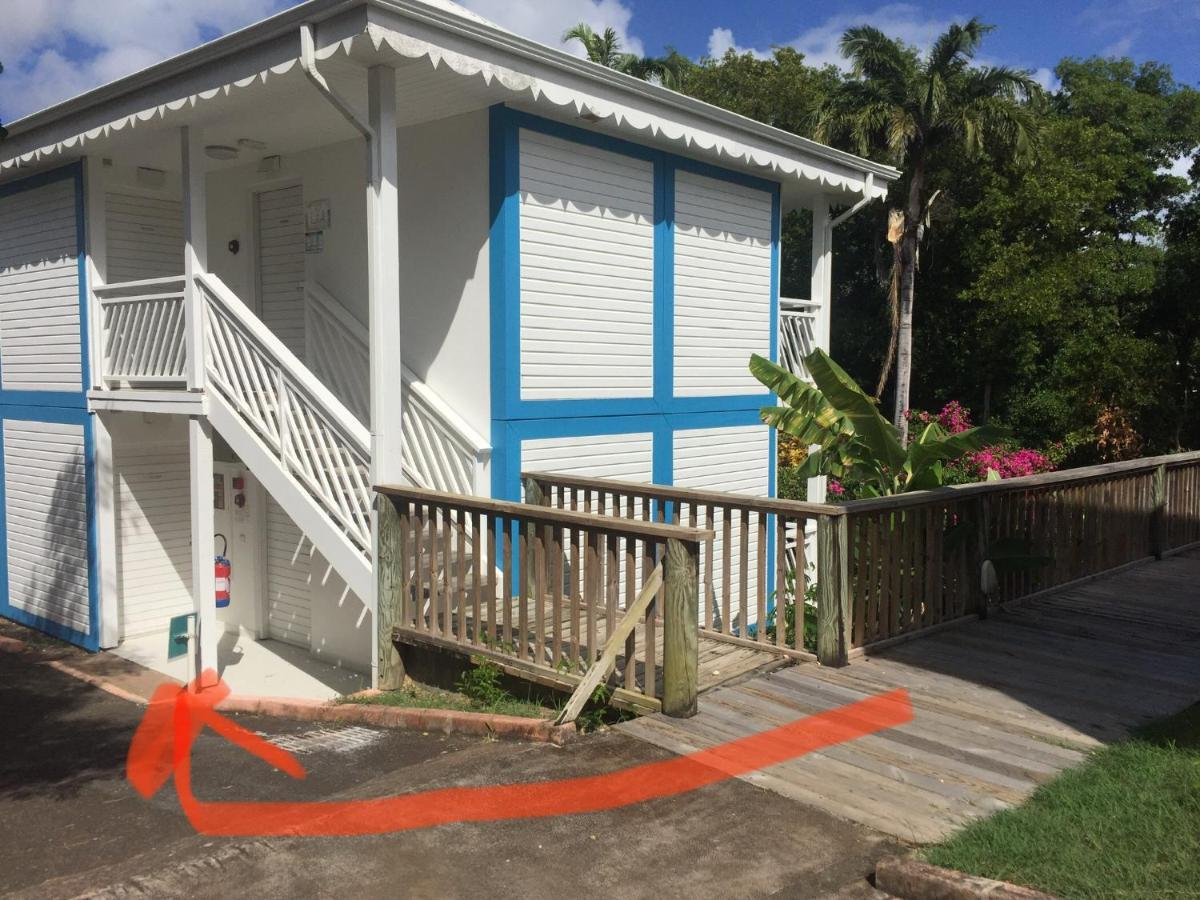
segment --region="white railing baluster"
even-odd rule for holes
[[[805,368],[803,361],[816,345],[816,329],[819,304],[808,301],[780,299],[778,355],[779,364],[801,378],[808,379],[808,374]]]
[[[183,315],[183,278],[178,276],[104,285],[94,289],[100,306],[102,336],[102,383],[107,387],[169,386],[182,387],[186,382],[182,353],[182,331],[176,328],[166,327],[168,323]]]
[[[364,555],[370,556],[370,516],[372,493],[362,476],[369,466],[369,434],[360,421],[216,278],[208,274],[198,279],[204,295],[208,322],[207,363],[210,390],[218,391],[261,437],[285,472],[295,479],[333,522],[339,526]]]
[[[488,442],[459,417],[450,406],[406,368],[402,387],[405,475],[419,486],[466,494],[489,493],[480,476],[491,451]],[[369,366],[369,344],[367,330],[324,287],[311,283],[306,288],[306,352],[310,367],[363,423],[368,421],[370,403]]]

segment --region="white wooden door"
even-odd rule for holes
[[[192,611],[190,498],[188,446],[186,442],[114,441],[114,467],[116,476],[117,562],[119,593],[121,600],[120,639],[165,629],[171,617]]]
[[[256,193],[257,256],[259,316],[278,338],[300,359],[304,360],[304,304],[305,260],[303,194],[301,185]]]
[[[258,306],[260,318],[297,357],[303,360],[305,339],[303,297],[305,276],[303,202],[302,186],[298,185],[257,193],[255,205],[258,255]],[[268,603],[268,633],[270,637],[305,647],[311,643],[311,559],[313,546],[279,504],[268,498],[266,516],[266,572]]]

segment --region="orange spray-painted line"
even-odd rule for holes
[[[680,757],[639,765],[609,773],[548,782],[447,788],[374,799],[304,802],[202,802],[195,797],[191,784],[191,750],[196,737],[206,725],[235,744],[294,777],[304,778],[304,770],[293,756],[219,714],[214,708],[230,691],[221,682],[203,692],[166,685],[158,689],[131,745],[126,769],[130,781],[143,796],[150,797],[173,775],[184,814],[200,834],[225,836],[339,836],[381,834],[452,823],[513,820],[597,812],[688,792],[911,721],[913,715],[908,693],[901,689],[803,718],[789,724]]]

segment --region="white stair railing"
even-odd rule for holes
[[[272,454],[277,464],[304,487],[313,501],[339,527],[366,558],[371,552],[370,516],[372,495],[369,478],[370,442],[368,430],[217,277],[205,274],[196,280],[204,295],[206,334],[206,372],[210,389],[220,394]]]
[[[489,492],[482,476],[490,454],[490,445],[435,392],[404,366],[402,392],[405,475],[417,486],[451,493],[485,495]],[[369,332],[348,310],[321,285],[309,282],[306,292],[306,354],[310,367],[362,422],[369,422]]]
[[[803,360],[817,345],[817,321],[821,304],[809,301],[780,298],[778,357],[780,365],[807,381],[809,377]]]
[[[118,283],[97,287],[94,292],[99,302],[102,333],[102,377],[105,387],[134,386],[159,387],[186,385],[184,293],[185,279],[181,276]]]

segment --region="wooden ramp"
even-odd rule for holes
[[[648,716],[618,726],[623,732],[679,753],[686,753],[897,688],[909,689],[916,713],[913,723],[746,776],[744,780],[910,842],[934,842],[973,819],[1021,802],[1040,784],[1084,760],[1089,750],[1126,736],[1132,727],[1200,702],[1200,551],[1195,551],[1152,563],[997,612],[989,620],[971,623],[873,653],[839,670],[804,664],[718,688],[701,697],[700,714],[687,720]]]
[[[556,636],[566,655],[585,659],[589,657],[586,636],[572,654],[570,636],[576,634],[592,634],[597,655],[616,623],[616,618],[610,620],[606,609],[600,607],[589,621],[586,609],[579,612],[581,622],[574,628],[568,620],[568,610],[562,609],[556,622],[551,598],[544,599],[542,615],[538,616],[533,600],[516,598],[505,619],[511,626],[498,625],[499,635],[492,643],[506,643],[510,646],[524,642],[529,660],[540,659],[549,676],[546,683],[553,683],[553,648]],[[701,630],[698,640],[698,690],[702,695],[730,681],[751,673],[771,671],[787,664],[788,660],[773,645],[729,641]],[[461,649],[456,637],[460,628],[468,643],[476,632],[490,633],[486,616],[477,626],[472,607],[453,605],[448,620],[445,615],[426,612],[424,620],[429,630],[427,634],[415,629],[398,630],[393,637],[401,643],[425,643],[449,649]],[[632,658],[635,662],[637,683],[644,685],[647,632],[645,622],[640,622],[633,631],[634,641]],[[655,668],[655,697],[661,697],[663,690],[662,660],[658,659]],[[537,671],[513,672],[537,682]],[[626,654],[618,655],[618,670],[624,671]],[[535,623],[540,621],[542,639],[538,641]],[[516,623],[529,622],[523,633]]]

